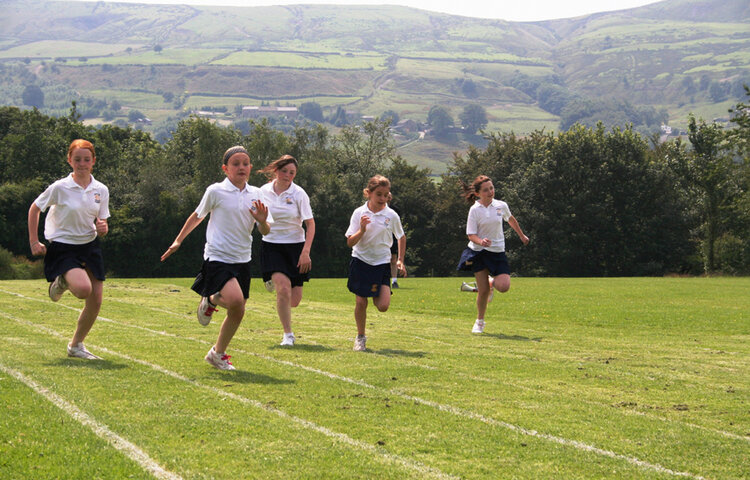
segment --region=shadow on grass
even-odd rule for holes
[[[336,349],[327,346],[321,345],[317,345],[301,344],[297,343],[293,346],[288,346],[274,345],[268,348],[271,350],[288,350],[310,352],[326,352],[335,350]]]
[[[230,381],[245,384],[260,384],[264,385],[277,384],[294,384],[298,382],[291,380],[277,378],[262,374],[242,370],[226,371],[220,371],[216,370],[211,377],[215,378],[219,378],[223,381]]]
[[[485,333],[481,336],[496,338],[502,340],[523,341],[527,341],[542,342],[542,337],[531,338],[518,335],[493,334]]]
[[[421,358],[425,356],[427,352],[417,351],[410,351],[389,349],[371,350],[367,349],[374,354],[386,356],[399,356],[417,358]]]
[[[130,367],[126,364],[120,363],[116,363],[106,359],[96,360],[89,360],[77,358],[71,358],[67,357],[65,358],[61,358],[53,362],[46,363],[47,366],[58,367],[62,366],[80,368],[88,368],[94,370],[118,370]]]

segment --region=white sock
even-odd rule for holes
[[[391,283],[396,283],[397,281],[397,277],[392,277],[391,279]]]

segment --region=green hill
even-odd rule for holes
[[[242,8],[71,2],[4,1],[0,31],[0,104],[22,105],[25,86],[40,85],[45,95],[43,112],[64,114],[74,98],[91,121],[113,121],[136,109],[152,120],[154,130],[193,110],[216,106],[225,122],[234,122],[240,105],[300,105],[305,102],[318,102],[327,116],[341,107],[357,115],[378,116],[391,109],[402,118],[424,123],[431,105],[446,106],[457,123],[464,106],[480,103],[487,111],[488,131],[513,131],[521,135],[537,129],[558,130],[575,121],[633,122],[644,132],[655,131],[663,121],[683,129],[688,111],[709,119],[726,116],[727,105],[742,98],[742,82],[750,83],[750,4],[742,0],[668,0],[640,8],[545,22],[512,22],[461,17],[396,6],[290,6]],[[439,172],[455,152],[465,149],[468,141],[458,132],[446,141],[427,134],[421,141],[414,135],[404,137],[404,157]],[[414,146],[414,139],[430,145]]]

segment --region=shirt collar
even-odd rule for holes
[[[72,171],[64,180],[64,185],[69,188],[77,188],[85,191],[93,187],[95,183],[95,179],[93,175],[91,175],[91,180],[89,184],[86,188],[81,187],[80,185],[76,183],[73,177]]]
[[[247,192],[249,186],[246,182],[244,190],[241,190],[237,187],[227,178],[225,178],[220,184],[220,186],[223,190],[236,192],[235,191],[241,192],[243,191]]]

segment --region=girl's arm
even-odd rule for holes
[[[468,239],[472,242],[481,246],[486,247],[491,246],[491,240],[487,238],[481,238],[476,234],[469,234],[471,235],[467,235]]]
[[[514,216],[511,215],[509,219],[508,220],[509,225],[514,229],[519,236],[524,245],[526,245],[529,243],[529,239],[523,232]]]
[[[310,255],[311,247],[315,234],[315,222],[312,218],[304,221],[306,229],[305,238],[305,242],[297,266],[302,274],[310,271],[311,267],[311,260]]]
[[[347,244],[350,248],[355,246],[361,239],[365,233],[367,226],[370,222],[369,216],[363,214],[360,218],[360,229],[355,233],[348,237],[347,238]]]
[[[399,271],[402,272],[402,276],[407,277],[407,272],[404,264],[406,245],[406,235],[404,235],[398,239],[398,257],[396,266]]]
[[[29,242],[32,254],[35,256],[40,256],[46,254],[46,246],[40,242],[38,236],[39,218],[41,210],[35,203],[32,203],[28,213],[28,228]]]
[[[197,213],[193,212],[188,218],[178,235],[171,246],[167,250],[161,257],[161,261],[163,261],[176,251],[184,240],[203,220],[203,218],[199,218]]]
[[[271,228],[270,224],[267,221],[269,211],[267,206],[260,200],[253,201],[253,205],[257,209],[254,211],[250,208],[250,213],[257,223],[257,227],[259,231],[262,235],[266,235],[270,232]]]

